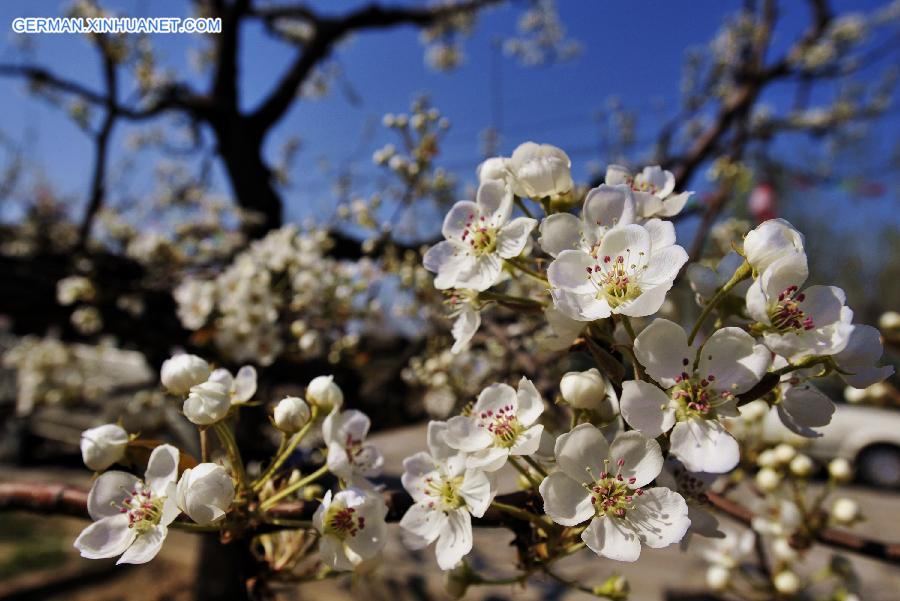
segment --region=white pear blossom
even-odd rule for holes
[[[455,340],[450,353],[457,354],[467,349],[471,340],[481,325],[480,305],[477,300],[477,292],[465,290],[456,290],[447,301],[451,311],[451,316],[456,317],[450,332]]]
[[[689,258],[683,248],[674,244],[654,245],[654,236],[643,226],[632,224],[614,228],[606,233],[594,254],[580,250],[563,250],[548,268],[547,276],[552,287],[551,293],[556,308],[569,317],[581,321],[591,321],[619,314],[636,317],[650,315],[659,310],[680,269]]]
[[[206,426],[216,423],[226,417],[231,407],[231,399],[228,388],[224,384],[211,380],[192,387],[188,396],[183,405],[183,413],[191,422],[197,425]]]
[[[744,256],[754,270],[760,274],[776,261],[787,256],[798,258],[802,256],[805,260],[804,236],[787,221],[783,219],[772,219],[764,222],[746,234],[743,247]]]
[[[121,556],[116,564],[141,564],[152,560],[158,553],[166,537],[169,525],[181,513],[173,497],[179,459],[179,451],[171,445],[162,445],[155,448],[150,456],[144,480],[122,471],[110,471],[99,476],[92,487],[87,500],[88,511],[94,522],[81,532],[74,544],[84,558],[101,559]]]
[[[880,333],[876,328],[866,325],[855,325],[845,348],[833,356],[839,375],[849,385],[858,389],[862,389],[882,381],[894,374],[894,367],[889,365],[879,366],[878,363],[883,353],[883,347]]]
[[[84,464],[90,469],[96,471],[104,470],[123,458],[129,439],[128,433],[120,426],[116,424],[106,424],[85,430],[81,435],[80,448]]]
[[[366,479],[379,475],[384,461],[383,456],[376,446],[365,442],[371,422],[363,412],[356,410],[334,411],[327,416],[322,425],[323,438],[328,450],[327,465],[330,472],[352,485],[367,488],[371,486]]]
[[[808,274],[805,254],[789,254],[771,263],[747,291],[746,304],[749,315],[758,322],[754,325],[762,332],[764,342],[772,351],[789,359],[794,360],[811,355],[835,355],[846,347],[853,329],[852,322],[853,312],[845,303],[846,298],[842,289],[832,286],[814,286],[800,290]]]
[[[428,435],[428,452],[420,452],[404,460],[403,486],[413,499],[414,503],[400,521],[406,544],[412,548],[422,548],[436,541],[436,556],[439,567],[443,570],[451,570],[471,551],[473,543],[471,517],[482,517],[488,508],[495,494],[492,480],[484,471],[474,468],[466,468],[466,456],[449,447],[444,440],[447,429],[447,423],[434,421],[429,424]]]
[[[567,372],[562,376],[559,387],[561,396],[572,408],[594,411],[602,421],[607,422],[612,420],[618,412],[618,397],[611,382],[594,367],[588,370],[579,372]]]
[[[634,431],[621,434],[610,445],[599,430],[590,424],[582,424],[557,439],[555,450],[556,461],[559,469],[544,479],[539,488],[544,502],[544,512],[555,522],[565,526],[574,526],[591,520],[580,536],[587,546],[597,554],[614,560],[634,562],[639,558],[642,543],[650,548],[661,548],[681,540],[690,526],[687,503],[679,494],[663,487],[643,488],[658,476],[664,462],[658,443]]]
[[[331,491],[327,491],[313,517],[313,525],[321,536],[319,543],[319,552],[325,564],[334,570],[351,571],[364,561],[373,558],[381,551],[386,541],[386,522],[387,507],[379,495],[356,488],[348,488],[333,495]]]
[[[609,186],[605,184],[591,190],[586,196],[580,218],[570,213],[557,213],[547,216],[540,224],[540,236],[538,241],[542,249],[553,257],[557,257],[563,250],[581,250],[593,254],[606,232],[617,226],[635,223],[635,205],[630,189],[626,186]],[[674,227],[672,233],[672,243],[674,243]]]
[[[187,394],[192,387],[206,381],[211,373],[208,363],[200,357],[190,354],[178,354],[164,361],[161,368],[161,381],[164,387],[170,392],[177,395]]]
[[[313,406],[317,407],[321,413],[328,413],[336,409],[340,409],[343,404],[343,393],[338,385],[334,381],[333,376],[330,375],[326,376],[318,376],[311,381],[307,387],[306,400]]]
[[[671,452],[692,472],[724,473],[731,470],[739,460],[739,445],[719,421],[719,417],[738,416],[736,395],[749,390],[764,376],[770,364],[770,352],[740,328],[728,327],[716,331],[699,349],[688,345],[687,336],[681,326],[664,319],[657,319],[638,335],[634,345],[635,355],[647,372],[662,388],[645,381],[624,381],[621,402],[622,415],[629,424],[647,436],[654,438],[671,429]]]
[[[525,142],[517,147],[507,162],[506,166],[510,174],[509,182],[513,193],[521,197],[540,199],[547,197],[556,198],[568,193],[574,185],[571,175],[571,162],[568,156],[563,150],[548,144],[539,144],[532,142]]]
[[[517,257],[525,247],[530,233],[537,224],[536,220],[526,217],[519,217],[510,221],[513,199],[506,185],[497,181],[486,181],[479,186],[475,201],[458,201],[449,211],[443,223],[442,232],[446,239],[429,249],[423,260],[425,268],[437,274],[433,283],[437,289],[467,288],[483,292],[498,282],[502,272],[502,260]]]
[[[211,524],[223,518],[231,505],[235,495],[235,488],[231,477],[222,466],[212,463],[200,463],[196,467],[187,469],[182,474],[176,486],[175,497],[178,508],[198,524],[205,525]]]
[[[182,324],[188,329],[195,330],[202,328],[205,324],[215,305],[216,286],[214,282],[187,278],[173,290],[173,296],[177,303],[177,314]]]
[[[311,418],[311,411],[309,406],[302,398],[290,396],[282,399],[275,407],[273,418],[276,427],[281,431],[289,435],[295,434],[307,424]]]
[[[482,391],[469,416],[455,416],[448,421],[444,440],[451,447],[468,454],[467,467],[493,472],[504,466],[509,456],[527,456],[537,452],[544,426],[535,423],[544,410],[543,400],[531,381],[522,376],[517,391],[507,384],[493,384]]]
[[[208,381],[221,383],[228,390],[231,404],[240,404],[251,400],[257,389],[257,373],[255,368],[249,365],[245,365],[240,368],[234,377],[227,369],[221,368],[214,370],[210,376]]]
[[[618,165],[611,165],[607,168],[605,179],[606,185],[628,185],[633,191],[638,215],[642,218],[647,219],[653,217],[671,217],[680,213],[694,192],[685,192],[674,194],[675,179],[672,173],[657,166],[647,166],[639,173],[633,176],[626,168]]]

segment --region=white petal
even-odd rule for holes
[[[151,561],[160,551],[167,535],[167,527],[159,525],[138,536],[131,545],[118,560],[116,564],[142,564]]]
[[[469,288],[480,292],[488,289],[498,281],[502,272],[502,268],[499,255],[493,254],[487,254],[476,258],[471,256],[465,260],[456,276],[456,287]]]
[[[625,184],[630,186],[632,179],[630,172],[624,167],[616,164],[609,164],[605,174],[605,183],[609,185],[616,185]]]
[[[168,444],[156,446],[150,456],[145,474],[145,481],[150,487],[154,494],[160,495],[164,493],[169,483],[175,482],[177,478],[179,459],[179,452],[177,448]]]
[[[399,522],[400,526],[409,534],[404,538],[404,542],[415,549],[424,547],[437,539],[447,521],[447,515],[442,511],[430,509],[420,503],[416,503],[409,508]]]
[[[539,392],[531,381],[523,376],[518,383],[517,393],[517,405],[518,403],[517,416],[519,422],[527,426],[533,424],[544,411],[544,404]]]
[[[856,388],[864,388],[881,381],[885,379],[894,373],[894,368],[890,366],[877,367],[877,365],[883,353],[883,347],[879,330],[871,326],[865,325],[856,325],[850,335],[846,348],[834,356],[835,362],[844,373],[840,374],[846,383]]]
[[[703,346],[698,364],[699,375],[703,378],[713,375],[712,385],[715,390],[739,394],[747,391],[760,381],[771,363],[771,353],[762,345],[756,344],[754,337],[738,327],[728,327],[716,330]]]
[[[602,434],[597,428],[590,424],[585,423],[577,426],[569,432],[560,436],[557,440],[554,450],[558,466],[570,477],[580,482],[592,481],[602,472],[607,470],[604,460],[609,457],[609,446]]]
[[[605,235],[598,251],[598,256],[603,257],[608,256],[615,260],[617,256],[622,256],[627,264],[644,265],[649,259],[651,250],[649,232],[640,225],[632,224],[612,229]]]
[[[453,325],[451,331],[454,338],[454,343],[451,349],[451,353],[456,354],[465,350],[468,346],[472,338],[479,329],[481,322],[481,317],[480,312],[473,309],[467,305],[463,309],[458,316]]]
[[[588,269],[593,268],[595,261],[589,254],[578,250],[567,250],[561,252],[555,260],[548,266],[547,275],[550,284],[554,287],[577,293],[595,295],[595,290]]]
[[[445,217],[442,227],[442,234],[447,239],[461,239],[462,235],[468,224],[478,219],[479,214],[477,205],[473,202],[469,201],[459,201],[452,206]]]
[[[585,326],[584,322],[575,320],[568,317],[551,305],[544,310],[544,314],[553,333],[546,336],[538,341],[540,347],[550,351],[568,350],[575,341]]]
[[[538,241],[542,249],[548,254],[555,258],[561,251],[581,249],[582,231],[581,220],[569,213],[557,213],[544,218],[539,227],[540,235]]]
[[[466,467],[481,470],[487,472],[494,472],[500,469],[505,465],[510,454],[510,450],[504,447],[492,446],[487,448],[475,451],[467,455],[466,462]]]
[[[634,343],[634,350],[638,360],[652,378],[667,388],[674,386],[676,378],[684,372],[690,371],[690,367],[694,357],[694,351],[687,345],[687,335],[681,326],[666,319],[659,318],[655,320],[638,335]]]
[[[656,478],[660,473],[663,463],[663,459],[660,447],[656,440],[646,437],[635,431],[631,431],[620,434],[616,437],[610,447],[611,470],[615,470],[619,462],[623,462],[620,472],[631,488],[643,487]],[[631,482],[630,478],[634,478],[635,482]]]
[[[693,194],[693,192],[683,192],[678,194],[672,194],[663,199],[662,200],[662,208],[655,213],[662,217],[671,217],[680,213]]]
[[[582,533],[581,538],[589,548],[597,554],[617,561],[634,562],[639,558],[641,547],[640,541],[636,533],[629,527],[628,523],[621,519],[606,516],[592,520],[586,530]]]
[[[789,387],[784,393],[782,401],[778,406],[778,412],[784,424],[792,431],[802,436],[809,437],[822,436],[812,428],[827,426],[830,422],[835,409],[834,403],[824,394],[816,388],[808,384]]]
[[[494,496],[494,488],[493,483],[490,477],[482,471],[475,469],[467,469],[463,476],[463,481],[459,488],[459,493],[466,502],[469,512],[476,517],[482,517],[487,510]]]
[[[355,567],[353,562],[348,556],[345,550],[344,542],[335,536],[325,535],[320,538],[319,543],[319,553],[324,564],[337,571],[352,571]]]
[[[473,543],[471,521],[471,516],[464,508],[449,512],[447,520],[441,532],[436,545],[436,556],[439,567],[443,570],[449,570],[453,568],[471,551]]]
[[[217,382],[223,385],[227,391],[233,387],[234,382],[234,378],[228,370],[224,368],[218,368],[211,373],[207,381]]]
[[[482,390],[472,410],[472,415],[475,416],[484,412],[491,412],[495,413],[500,410],[508,411],[510,407],[513,413],[517,413],[518,407],[518,399],[516,391],[509,385],[501,383],[495,383]]]
[[[514,445],[509,451],[511,455],[525,456],[529,456],[537,452],[540,445],[541,435],[544,429],[543,425],[538,424],[531,427],[518,436]]]
[[[437,274],[434,285],[438,289],[445,289],[454,287],[457,273],[464,268],[468,260],[468,255],[466,250],[449,241],[443,241],[431,247],[425,254],[423,258],[423,265],[427,270]]]
[[[623,385],[623,390],[620,402],[621,413],[626,422],[646,436],[654,438],[669,430],[675,424],[675,411],[670,405],[670,399],[668,395],[657,387],[650,383],[641,381],[625,381]]]
[[[673,281],[683,266],[688,260],[687,252],[680,246],[676,245],[669,245],[658,249],[654,247],[647,267],[640,275],[641,285],[662,285]]]
[[[583,322],[592,321],[609,317],[612,311],[606,299],[597,299],[594,292],[582,293],[577,293],[561,288],[550,291],[556,309],[571,319]]]
[[[493,437],[487,429],[479,425],[474,418],[466,416],[453,416],[447,423],[447,429],[444,436],[444,440],[451,447],[467,453],[474,452],[489,447],[493,442]]]
[[[740,453],[737,442],[717,420],[691,419],[686,421],[676,423],[671,435],[671,451],[685,466],[690,471],[714,473],[725,473],[734,468],[739,461]]]
[[[805,282],[808,276],[808,266],[805,254],[791,254],[782,257],[770,264],[768,268],[761,274],[759,280],[763,291],[770,302],[774,302],[778,295],[792,285],[799,287]]]
[[[537,220],[526,217],[520,217],[513,220],[498,232],[497,239],[496,252],[503,258],[513,258],[521,254],[527,243],[531,232],[537,226]]]
[[[643,317],[652,315],[660,309],[665,301],[666,294],[672,288],[672,282],[661,285],[643,288],[642,293],[635,299],[618,306],[614,312],[620,314],[635,317]]]
[[[88,513],[94,521],[119,514],[119,508],[140,480],[134,476],[125,472],[117,471],[111,471],[101,474],[95,481],[88,496],[87,503]]]
[[[605,230],[618,226],[632,224],[635,218],[635,207],[630,188],[624,185],[614,186],[604,184],[591,190],[586,196],[583,207],[582,216],[587,228],[601,228]]]
[[[539,490],[544,502],[544,511],[554,522],[564,526],[575,526],[585,521],[595,515],[590,495],[580,482],[574,480],[562,472],[553,472],[541,482]]]
[[[642,225],[650,232],[651,240],[651,245],[654,250],[654,252],[665,247],[674,245],[676,241],[676,235],[674,225],[671,221],[668,221],[654,218],[647,221]]]
[[[634,501],[634,508],[627,511],[626,518],[638,534],[643,543],[652,548],[661,548],[679,541],[683,538],[691,524],[688,514],[688,507],[683,497],[677,493],[662,487],[656,487],[644,491],[642,495],[633,497]]]
[[[409,457],[405,458],[403,462],[404,472],[401,477],[401,483],[413,499],[417,502],[422,502],[427,499],[424,493],[425,484],[425,478],[435,474],[437,467],[429,454],[424,452],[419,452]]]
[[[86,527],[75,540],[74,545],[80,552],[81,556],[90,559],[103,559],[117,556],[124,552],[132,543],[136,535],[135,530],[128,527],[128,517],[124,514],[117,514],[99,520]]]
[[[257,391],[257,373],[255,368],[249,365],[245,365],[240,368],[237,373],[234,382],[232,398],[232,403],[243,403],[249,401]]]
[[[481,215],[487,218],[490,224],[495,227],[500,227],[508,221],[512,211],[513,200],[512,194],[503,181],[490,180],[480,184],[476,194],[476,201]]]
[[[447,459],[459,453],[459,451],[450,446],[446,440],[447,422],[443,421],[433,420],[428,423],[426,438],[426,443],[433,460],[439,462]]]

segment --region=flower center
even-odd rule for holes
[[[365,527],[365,517],[356,515],[356,509],[351,507],[345,507],[333,503],[329,508],[326,514],[324,522],[324,530],[325,534],[329,534],[341,539],[354,536]]]
[[[507,448],[512,447],[524,429],[517,417],[512,405],[507,405],[498,409],[497,411],[489,410],[482,412],[478,415],[480,426],[487,429],[493,435],[496,445]]]
[[[791,285],[779,294],[778,301],[769,309],[769,318],[773,329],[780,333],[798,332],[814,329],[814,325],[812,317],[805,314],[800,305],[805,299],[805,294],[800,292],[796,285]]]
[[[622,304],[635,299],[640,296],[642,291],[639,285],[638,270],[646,268],[635,263],[631,263],[623,254],[615,257],[605,256],[592,267],[585,268],[589,278],[597,290],[596,295],[597,299],[605,298],[610,306],[614,308]],[[640,252],[641,258],[644,253]]]
[[[670,391],[670,397],[677,403],[676,417],[680,422],[693,418],[715,418],[715,408],[723,403],[733,399],[733,394],[727,391],[717,392],[711,386],[716,379],[713,374],[709,374],[705,378],[701,378],[697,375],[691,376],[685,372],[676,378],[676,384]]]
[[[428,508],[434,508],[437,506],[444,511],[449,511],[461,507],[465,505],[465,501],[459,492],[459,488],[462,484],[463,480],[463,476],[458,476],[450,478],[443,476],[437,478],[429,477],[425,479],[425,494],[433,499],[428,501]]]
[[[461,235],[462,241],[468,243],[473,254],[477,256],[480,256],[492,253],[496,249],[497,239],[497,229],[490,224],[484,216],[479,217],[476,221],[474,214],[469,214],[467,223]]]
[[[139,534],[143,534],[159,524],[162,514],[162,509],[165,498],[154,496],[150,488],[138,482],[135,487],[119,506],[119,512],[128,515],[128,528],[134,528]]]
[[[377,455],[376,449],[371,445],[367,445],[363,444],[363,440],[354,438],[348,434],[345,439],[344,448],[350,463],[355,467],[363,470],[374,467]]]
[[[604,459],[604,470],[596,477],[588,471],[593,481],[583,485],[591,495],[591,502],[594,508],[596,516],[600,517],[610,515],[621,518],[626,515],[627,510],[632,509],[634,496],[642,496],[644,491],[640,488],[631,488],[635,482],[635,477],[626,478],[620,473],[624,464],[624,459],[618,459],[616,474],[608,472],[609,459]]]

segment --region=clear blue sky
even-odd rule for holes
[[[604,161],[597,153],[597,125],[592,116],[614,95],[642,114],[639,139],[648,139],[677,104],[684,50],[709,42],[725,17],[739,8],[741,2],[718,0],[644,1],[622,0],[560,0],[562,19],[571,37],[585,45],[583,55],[568,63],[541,68],[522,68],[509,58],[502,61],[503,152],[528,139],[556,144],[571,152],[576,176],[585,178],[588,161]],[[479,158],[478,133],[491,123],[491,39],[514,32],[519,9],[506,7],[485,13],[465,44],[466,62],[450,75],[427,69],[416,29],[408,28],[361,34],[343,43],[336,56],[362,102],[355,107],[338,90],[324,100],[299,101],[268,142],[271,153],[289,136],[299,136],[303,147],[293,174],[294,186],[285,192],[289,218],[323,215],[333,208],[329,180],[317,168],[320,159],[342,164],[355,154],[367,123],[379,121],[384,112],[405,112],[412,98],[424,91],[453,123],[439,162],[470,181]],[[43,165],[46,178],[77,205],[86,195],[92,151],[87,139],[59,110],[29,98],[22,83],[0,79],[0,131],[25,146],[29,159]],[[264,96],[294,54],[292,49],[268,39],[257,27],[249,27],[244,34],[241,70],[243,105],[251,108]],[[93,51],[80,36],[31,36],[34,60],[69,78],[75,78],[99,89],[99,65]],[[58,16],[63,4],[55,0],[29,0],[0,2],[0,21],[7,29],[0,60],[10,61],[18,57],[9,23],[16,16]],[[105,4],[127,16],[189,16],[187,2],[116,0]],[[187,49],[199,47],[197,39],[186,35],[154,36],[162,64],[187,74]],[[782,1],[783,22],[774,40],[776,54],[808,23],[806,2]],[[886,206],[896,207],[896,191],[890,190],[885,198],[857,205],[847,215],[853,225],[884,218]],[[371,166],[371,152],[392,137],[378,125],[376,137],[355,156],[354,171],[371,180],[377,169]],[[138,196],[150,187],[152,156],[146,157],[127,173],[130,194]],[[899,137],[898,119],[886,119],[876,138],[887,146]],[[868,10],[884,1],[833,1],[836,11]],[[343,12],[362,2],[319,2],[312,3],[325,11]],[[836,207],[849,206],[845,190],[837,187],[823,196]],[[116,146],[136,129],[127,126],[116,129]],[[778,104],[784,95],[776,88],[768,100]],[[653,109],[661,100],[670,108],[661,114]],[[206,84],[193,73],[191,78],[201,90]],[[219,172],[217,179],[224,192],[228,189]],[[113,170],[122,162],[114,157]]]

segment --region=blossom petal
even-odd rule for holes
[[[679,541],[683,538],[691,524],[688,514],[688,505],[680,494],[663,487],[656,487],[644,491],[642,495],[633,497],[634,507],[627,512],[626,518],[637,533],[643,543],[651,548],[661,548]]]
[[[632,179],[631,173],[624,166],[613,164],[607,166],[604,180],[607,185],[616,185],[625,184],[630,186]]]
[[[650,376],[664,387],[668,388],[675,385],[676,378],[689,369],[694,357],[694,353],[687,343],[687,335],[680,325],[666,319],[658,318],[645,328],[637,337],[634,343],[634,350],[638,360]]]
[[[479,424],[474,418],[467,416],[455,416],[448,420],[444,439],[450,447],[466,453],[470,453],[484,449],[492,445],[493,437],[487,429]]]
[[[675,424],[670,437],[671,451],[685,466],[691,472],[726,473],[736,466],[741,456],[737,442],[717,420],[690,419]]]
[[[846,347],[833,357],[839,368],[843,371],[840,375],[847,384],[856,388],[864,388],[885,379],[894,373],[894,368],[890,366],[884,366],[880,367],[876,365],[883,354],[883,346],[879,330],[871,326],[865,325],[856,325],[851,333]]]
[[[502,272],[502,268],[499,256],[492,253],[476,257],[469,256],[457,274],[455,286],[467,288],[481,292],[493,286],[499,279]]]
[[[565,250],[581,249],[582,231],[582,221],[570,213],[555,213],[543,219],[539,227],[540,236],[538,240],[539,244],[544,251],[555,258],[560,253]]]
[[[497,235],[496,252],[503,258],[507,259],[516,257],[521,254],[527,243],[531,232],[536,227],[537,223],[536,219],[525,217],[518,217],[500,229]]]
[[[601,228],[605,230],[618,226],[632,224],[635,218],[635,207],[630,188],[626,185],[610,186],[612,185],[603,184],[591,190],[586,196],[583,207],[582,218],[588,228]]]
[[[452,206],[445,217],[442,226],[442,234],[448,240],[453,239],[460,240],[468,225],[478,218],[479,214],[478,207],[475,202],[467,201],[459,201]]]
[[[609,457],[609,446],[602,434],[597,428],[590,424],[585,423],[577,426],[569,432],[560,436],[556,442],[554,451],[558,466],[565,474],[579,482],[589,482],[607,469],[603,461]]]
[[[718,330],[709,338],[703,346],[698,364],[698,370],[700,377],[709,379],[710,374],[715,378],[710,380],[715,390],[737,394],[745,392],[757,384],[766,372],[771,362],[771,353],[763,345],[757,344],[753,336],[738,327],[727,327]]]
[[[476,202],[481,216],[485,217],[493,227],[499,227],[508,221],[512,211],[513,195],[504,182],[496,180],[489,180],[480,184],[476,194]]]
[[[664,392],[649,382],[637,381],[627,381],[623,383],[623,390],[620,405],[621,414],[627,423],[647,437],[654,438],[667,431],[675,424],[675,412],[671,405],[669,396]]]
[[[661,285],[644,288],[641,294],[635,299],[618,306],[614,312],[620,314],[635,317],[642,317],[649,316],[659,311],[665,301],[666,294],[672,288],[672,283],[670,282]]]
[[[683,266],[688,260],[687,252],[680,245],[671,245],[660,248],[654,247],[647,267],[640,275],[641,284],[658,285],[665,284],[673,281]]]
[[[829,397],[810,384],[804,384],[796,386],[792,386],[784,392],[782,401],[777,407],[778,413],[786,427],[797,434],[806,437],[818,437],[822,435],[812,428],[828,426],[836,407]]]
[[[89,493],[87,501],[87,507],[90,517],[96,521],[110,516],[119,515],[119,509],[126,498],[130,496],[132,491],[141,480],[129,473],[118,471],[110,471],[102,474],[95,481]]]
[[[463,480],[458,489],[460,494],[465,501],[468,509],[474,517],[482,517],[489,507],[494,495],[494,488],[493,483],[490,477],[482,471],[470,469],[463,474]]]
[[[134,541],[119,559],[116,564],[142,564],[151,561],[160,551],[167,535],[167,526],[158,525],[137,536]]]
[[[150,487],[153,492],[158,495],[165,494],[169,483],[176,482],[177,478],[179,459],[179,452],[177,448],[168,444],[156,446],[150,456],[145,474],[145,481]]]
[[[544,404],[540,394],[532,382],[527,378],[523,376],[519,381],[516,395],[517,397],[517,417],[519,422],[524,425],[528,426],[534,423],[544,411]]]
[[[634,562],[639,558],[641,547],[640,541],[637,535],[625,520],[608,516],[595,518],[582,533],[581,538],[589,548],[597,554],[617,561]]]
[[[518,397],[516,391],[511,386],[501,383],[495,383],[482,390],[472,410],[472,415],[476,416],[482,413],[488,412],[495,413],[499,411],[511,411],[515,414],[518,410]]]
[[[662,208],[655,213],[662,217],[671,217],[680,213],[693,194],[694,193],[689,191],[676,194],[671,194],[662,200]]]
[[[660,474],[663,464],[663,459],[660,447],[656,440],[649,438],[635,431],[631,431],[620,434],[616,437],[610,447],[610,456],[611,464],[622,464],[619,472],[631,488],[643,487],[653,480]],[[630,478],[634,478],[633,483]]]
[[[627,265],[634,264],[640,267],[649,260],[651,249],[649,232],[641,226],[636,224],[631,224],[614,228],[605,235],[601,243],[598,253],[600,257],[610,256],[614,260],[621,255]]]
[[[438,538],[447,521],[447,514],[439,510],[431,509],[420,503],[414,503],[407,511],[398,523],[405,532],[404,542],[413,549],[423,548]]]
[[[539,491],[544,501],[544,511],[554,522],[564,526],[575,526],[594,516],[594,508],[591,500],[591,496],[581,483],[571,478],[563,472],[555,472],[544,478],[539,487]]]
[[[453,568],[471,551],[473,544],[471,516],[465,509],[461,508],[447,513],[447,520],[442,529],[436,545],[436,556],[439,567],[443,570],[449,570]]]
[[[480,312],[473,309],[467,304],[459,314],[452,327],[451,332],[454,338],[454,343],[451,349],[451,353],[458,354],[467,348],[472,338],[479,329],[481,322],[481,317]]]
[[[234,380],[232,399],[232,403],[243,403],[249,401],[257,391],[257,373],[255,367],[246,364],[239,369]]]
[[[87,526],[75,540],[74,545],[79,551],[82,557],[90,559],[103,559],[117,556],[126,551],[136,537],[136,531],[128,526],[128,516],[124,514],[118,514],[105,517]]]
[[[567,290],[574,293],[595,295],[595,289],[588,270],[593,268],[595,261],[589,254],[579,250],[566,250],[561,252],[549,266],[547,272],[548,280],[553,287]]]
[[[489,446],[489,447],[469,453],[466,458],[466,464],[467,468],[481,470],[487,472],[494,472],[502,468],[506,463],[511,451],[509,448],[497,446]]]
[[[650,233],[652,247],[655,252],[663,248],[676,244],[676,236],[674,224],[670,221],[653,218],[643,223],[643,227]]]
[[[538,424],[529,428],[517,437],[515,444],[509,450],[510,454],[521,456],[529,456],[537,452],[540,445],[541,436],[544,428],[543,425]]]

